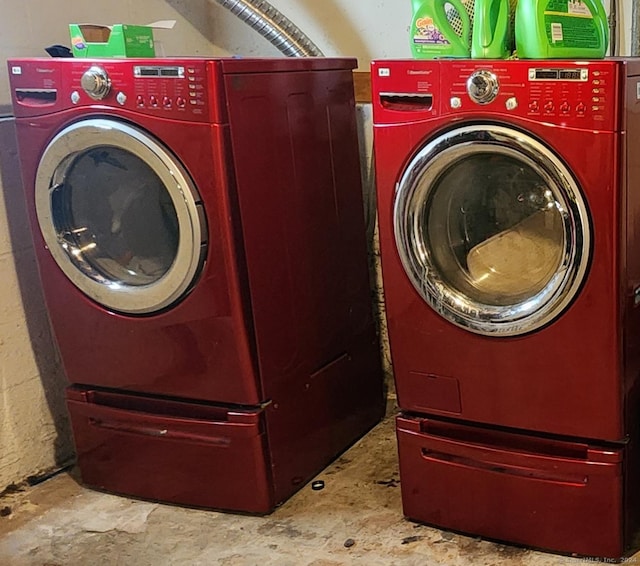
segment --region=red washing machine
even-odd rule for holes
[[[627,548],[638,526],[640,473],[638,452],[640,340],[640,170],[640,60],[584,61],[376,61],[372,66],[375,141],[382,262],[393,364],[401,414],[397,426],[404,514],[410,518],[451,530],[563,552],[616,558]]]
[[[123,494],[189,505],[266,513],[287,498],[379,420],[384,412],[383,385],[370,299],[352,79],[353,59],[198,59],[138,60],[27,59],[8,62],[26,196],[46,302],[69,382],[67,397],[82,479],[87,485]]]

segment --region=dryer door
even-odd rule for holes
[[[152,313],[170,306],[189,291],[204,261],[206,242],[206,227],[201,203],[193,182],[178,160],[168,149],[138,128],[113,119],[97,118],[79,121],[63,129],[47,146],[37,170],[36,185],[36,211],[42,234],[53,257],[67,277],[87,296],[111,310],[129,314]]]
[[[576,180],[558,157],[541,143],[520,131],[498,125],[472,125],[451,130],[430,141],[410,162],[397,187],[394,211],[394,225],[396,244],[405,270],[416,290],[438,313],[450,321],[475,333],[494,336],[511,336],[531,332],[547,324],[560,315],[577,293],[586,274],[590,253],[590,229],[587,209]]]

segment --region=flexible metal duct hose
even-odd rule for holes
[[[617,27],[618,11],[618,0],[610,0],[608,21],[609,25],[609,56],[615,56],[619,55],[618,26]]]
[[[296,57],[323,56],[322,51],[290,20],[269,3],[263,0],[216,0],[217,3],[227,9],[262,35],[287,57]]]
[[[632,0],[632,16],[631,35],[631,39],[630,54],[633,56],[640,56],[640,8],[638,0]]]

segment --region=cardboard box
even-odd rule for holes
[[[70,24],[69,29],[71,38],[72,50],[74,57],[92,58],[115,57],[155,57],[155,47],[153,29],[171,29],[176,21],[163,21],[145,25],[116,24],[111,26],[94,24]]]

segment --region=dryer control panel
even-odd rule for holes
[[[170,119],[197,121],[224,121],[225,116],[222,107],[211,93],[219,92],[215,87],[218,80],[217,67],[199,59],[72,59],[45,59],[13,60],[9,66],[14,106],[17,116],[37,116],[76,107],[99,106],[110,108],[119,108]]]
[[[558,60],[523,60],[513,61],[468,60],[417,60],[375,61],[372,65],[374,123],[397,123],[450,115],[465,117],[475,116],[499,120],[514,116],[570,127],[614,131],[620,129],[621,77],[625,60],[572,61]]]

